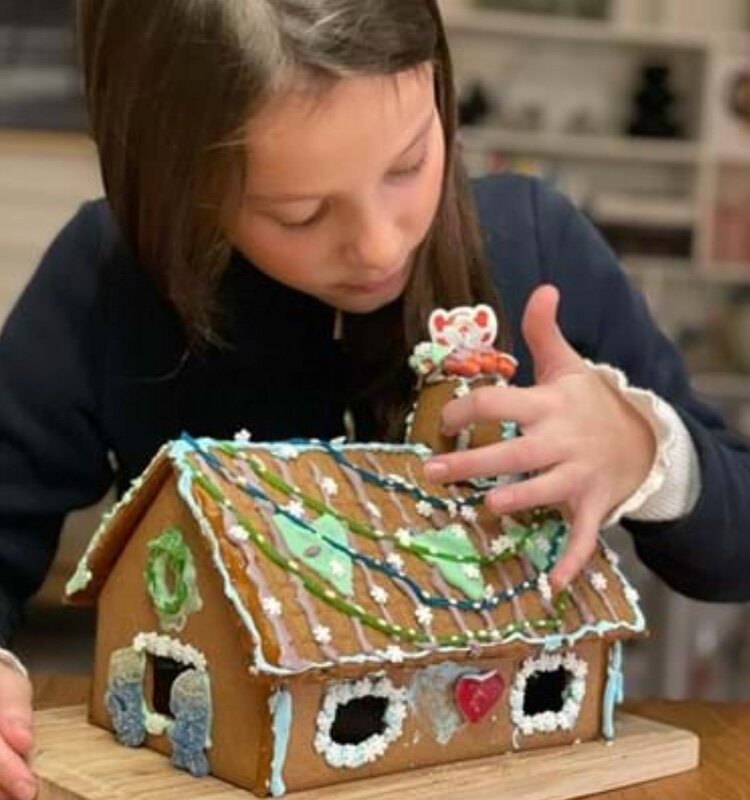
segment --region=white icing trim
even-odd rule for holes
[[[588,671],[588,664],[571,652],[566,654],[545,652],[539,657],[526,659],[516,675],[509,698],[512,721],[517,732],[527,736],[537,733],[550,733],[560,730],[571,730],[575,727],[586,691],[586,678]],[[528,715],[524,711],[524,702],[528,680],[534,674],[540,672],[554,672],[563,667],[572,677],[565,690],[565,697],[562,709],[557,712],[551,711]]]
[[[183,643],[171,637],[154,632],[141,632],[136,635],[132,642],[132,647],[137,653],[144,652],[161,657],[166,657],[185,665],[190,666],[205,672],[207,668],[206,656],[191,645]]]
[[[403,688],[397,689],[388,678],[383,676],[373,680],[370,676],[358,681],[343,682],[332,684],[326,691],[322,706],[317,716],[317,732],[314,742],[315,750],[321,754],[329,765],[336,768],[356,768],[375,761],[383,755],[390,744],[402,736],[404,720],[407,712],[407,691]],[[369,696],[385,698],[388,702],[384,715],[385,729],[383,733],[375,734],[355,745],[335,743],[331,738],[331,732],[339,706]]]

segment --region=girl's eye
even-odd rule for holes
[[[283,228],[291,230],[298,230],[312,227],[316,223],[321,219],[324,214],[324,208],[322,205],[316,212],[306,219],[298,221],[291,221],[277,220],[277,223]]]
[[[389,173],[389,177],[399,179],[408,178],[417,175],[422,169],[426,163],[427,159],[426,154],[414,164],[407,167],[396,169]]]

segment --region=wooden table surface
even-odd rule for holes
[[[697,770],[674,777],[639,785],[626,789],[590,796],[603,800],[750,800],[750,703],[679,702],[654,700],[625,703],[625,710],[697,732],[701,740],[701,767]],[[33,679],[35,694],[35,707],[39,709],[86,703],[89,681],[84,677],[34,675]]]

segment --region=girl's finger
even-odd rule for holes
[[[35,779],[29,767],[20,755],[15,752],[4,740],[0,738],[0,789],[15,800],[32,800],[36,795],[37,788]]]
[[[424,464],[424,472],[426,479],[434,483],[463,481],[471,478],[490,477],[506,474],[515,474],[544,469],[558,462],[559,454],[551,441],[531,436],[522,436],[511,440],[464,451],[441,455],[431,459]]]
[[[555,591],[562,591],[571,583],[586,566],[596,550],[601,524],[605,514],[596,504],[590,504],[582,503],[576,511],[572,522],[568,544],[562,556],[553,569],[550,575],[550,582]]]
[[[32,692],[29,680],[14,669],[6,665],[0,665],[0,737],[16,752],[22,756],[28,755],[32,745]]]
[[[485,503],[491,512],[498,515],[526,510],[533,507],[561,504],[570,495],[571,479],[562,466],[534,477],[494,489],[485,496]]]
[[[490,422],[514,421],[523,426],[529,426],[544,415],[547,405],[545,401],[546,393],[542,387],[524,388],[509,386],[505,387],[481,387],[460,398],[451,401],[444,407],[441,418],[443,434],[450,436],[455,435],[471,424]]]

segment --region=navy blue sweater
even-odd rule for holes
[[[104,200],[84,205],[57,237],[8,320],[0,338],[0,643],[7,642],[26,598],[38,588],[50,564],[66,512],[97,500],[114,481],[121,492],[163,442],[185,431],[226,438],[245,427],[257,441],[294,437],[334,437],[342,434],[342,416],[352,390],[349,364],[332,337],[333,310],[316,300],[274,282],[237,257],[226,274],[222,289],[232,348],[210,349],[200,356],[188,355],[180,323],[171,307],[157,293],[118,234]],[[530,292],[543,281],[556,284],[561,291],[560,324],[564,335],[583,356],[620,367],[634,384],[653,390],[673,405],[692,434],[700,459],[703,487],[697,506],[688,517],[669,523],[627,523],[641,559],[675,589],[698,598],[729,601],[750,598],[750,453],[744,443],[727,431],[718,415],[692,393],[678,353],[652,322],[642,298],[633,290],[595,229],[560,195],[536,181],[509,176],[478,181],[475,192],[493,275],[509,320],[520,365],[518,384],[529,385],[533,368],[520,334],[520,319]]]

